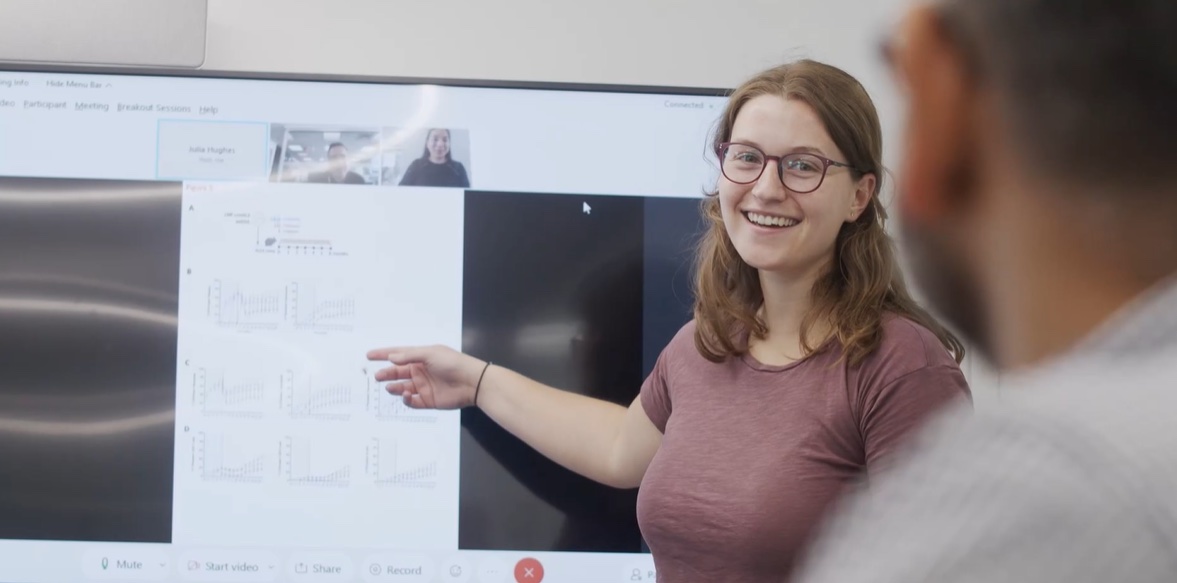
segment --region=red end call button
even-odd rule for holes
[[[544,572],[542,564],[538,560],[531,558],[524,558],[517,563],[514,570],[515,579],[517,583],[539,583],[543,580]]]

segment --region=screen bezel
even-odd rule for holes
[[[448,78],[317,73],[243,71],[227,70],[128,67],[114,66],[66,65],[7,62],[0,60],[0,73],[17,73],[72,74],[167,78],[196,78],[230,80],[331,83],[371,85],[432,85],[461,88],[556,91],[625,94],[657,94],[727,98],[733,89],[682,86],[638,85],[594,83]]]

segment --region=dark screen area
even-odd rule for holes
[[[517,371],[549,385],[626,405],[633,400],[658,350],[689,319],[689,262],[693,236],[698,230],[698,201],[687,199],[468,192],[465,201],[463,351]],[[622,491],[597,484],[550,461],[502,429],[475,408],[462,412],[459,544],[461,549],[605,552],[640,552],[644,549],[635,516],[636,491]]]
[[[646,198],[644,204],[644,259],[643,359],[642,372],[643,379],[653,368],[660,353],[685,323],[691,319],[693,305],[693,266],[697,246],[705,225],[700,209],[700,201],[696,199],[672,198]]]
[[[177,297],[182,187],[177,183],[0,178],[0,469],[0,538],[130,542],[167,542],[171,541]]]

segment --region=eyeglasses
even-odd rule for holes
[[[793,192],[801,194],[812,192],[820,187],[830,166],[853,168],[850,164],[834,161],[812,153],[797,153],[780,156],[769,156],[754,146],[738,143],[726,142],[719,145],[716,152],[721,164],[721,171],[729,181],[739,184],[750,184],[758,181],[770,161],[777,161],[778,176],[786,188]]]

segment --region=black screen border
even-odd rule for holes
[[[497,89],[537,91],[555,91],[624,94],[661,95],[728,98],[733,90],[729,88],[566,82],[531,81],[496,79],[474,79],[288,72],[274,72],[170,68],[134,67],[99,65],[30,63],[0,61],[0,73],[28,73],[94,75],[136,77],[295,82],[392,86],[412,86],[431,85],[458,88]]]

